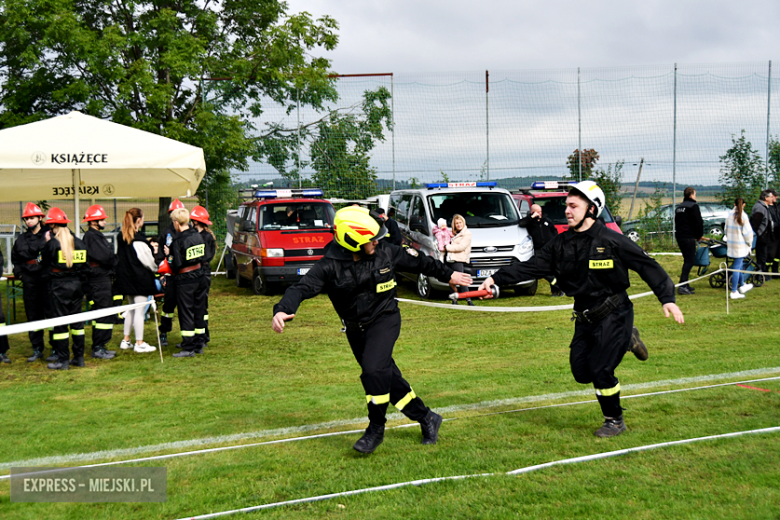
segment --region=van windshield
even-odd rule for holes
[[[286,230],[307,229],[330,229],[333,224],[335,212],[331,204],[321,203],[282,203],[260,206],[260,216],[259,229],[266,230],[282,229]]]
[[[515,202],[509,194],[498,192],[447,192],[432,194],[427,197],[434,223],[440,218],[444,218],[450,227],[454,214],[461,214],[465,219],[468,227],[500,227],[517,224],[519,219]]]

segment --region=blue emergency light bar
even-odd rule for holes
[[[496,187],[498,182],[492,181],[483,181],[481,182],[461,182],[439,183],[427,183],[426,186],[428,189],[441,188],[449,188],[472,187]]]
[[[258,190],[254,192],[254,198],[293,198],[295,197],[308,198],[324,197],[324,193],[322,189],[316,188],[307,188],[305,189],[286,189]]]
[[[548,189],[552,190],[557,189],[566,189],[574,186],[578,183],[574,181],[538,181],[531,184],[531,189],[543,190]]]

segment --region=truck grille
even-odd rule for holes
[[[477,253],[485,253],[489,254],[499,252],[510,252],[514,250],[515,245],[509,245],[507,246],[498,246],[478,247],[474,247],[470,250],[472,254]],[[488,248],[492,250],[488,252],[484,250]]]
[[[487,258],[472,258],[470,263],[471,267],[478,269],[493,268],[498,268],[511,265],[517,262],[517,259],[513,257],[489,257]]]

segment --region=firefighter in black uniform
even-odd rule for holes
[[[360,207],[350,206],[336,212],[334,225],[335,239],[325,248],[325,254],[300,281],[289,288],[280,302],[274,306],[272,325],[275,332],[283,332],[286,321],[292,319],[301,302],[322,293],[327,293],[336,311],[346,326],[346,335],[355,357],[362,369],[361,380],[365,391],[370,423],[363,436],[354,444],[354,449],[362,453],[372,453],[383,441],[387,409],[389,402],[409,418],[422,424],[422,444],[436,444],[442,417],[426,407],[402,376],[392,357],[394,345],[400,333],[401,318],[396,299],[395,268],[406,272],[421,273],[458,285],[470,285],[471,277],[467,274],[453,271],[450,267],[430,257],[420,256],[416,249],[405,249],[380,240],[388,234],[376,213]]]
[[[0,338],[0,362],[7,363],[11,363],[11,359],[7,355],[9,348],[9,344],[7,335],[2,335]],[[0,298],[0,327],[4,327],[6,324],[6,320],[5,316],[3,312],[2,302],[2,298]],[[1,250],[0,251],[0,269],[5,265],[5,260]]]
[[[196,335],[200,335],[203,337],[198,341],[206,347],[210,339],[209,328],[208,299],[211,282],[211,262],[215,255],[216,251],[216,241],[214,233],[209,227],[213,224],[209,219],[208,211],[203,207],[198,205],[194,207],[190,215],[191,219],[194,223],[195,228],[199,233],[205,244],[205,252],[204,256],[201,260],[201,269],[203,273],[202,283],[204,284],[204,291],[202,317],[204,327],[201,329],[196,329]]]
[[[182,339],[181,345],[182,351],[173,354],[173,357],[192,357],[203,352],[203,334],[196,336],[196,330],[204,329],[203,317],[204,313],[205,287],[203,280],[202,262],[205,255],[205,244],[198,231],[189,226],[190,214],[185,208],[178,208],[171,213],[171,218],[175,227],[176,235],[169,247],[165,246],[169,264],[174,274],[174,282],[176,286],[176,304],[178,308],[179,322]]]
[[[164,275],[160,277],[163,285],[164,296],[161,314],[160,333],[160,338],[161,346],[168,346],[167,333],[172,330],[172,323],[177,300],[175,281],[175,277],[170,275]],[[158,236],[158,251],[155,258],[158,264],[166,257],[167,253],[164,252],[165,247],[170,248],[173,239],[175,239],[177,232],[173,222]],[[183,209],[184,205],[178,199],[174,199],[169,206],[168,213],[170,214],[177,209]]]
[[[682,313],[675,303],[674,285],[666,272],[647,253],[625,236],[610,230],[598,218],[605,205],[605,198],[601,189],[591,181],[583,181],[572,187],[566,200],[566,216],[570,227],[551,241],[527,261],[503,268],[482,283],[479,289],[487,289],[494,284],[505,285],[552,275],[556,276],[560,288],[568,295],[574,297],[575,332],[570,347],[570,364],[575,380],[582,384],[593,384],[605,419],[603,425],[594,434],[600,437],[612,437],[625,431],[620,402],[620,384],[614,373],[626,352],[631,351],[641,360],[647,360],[647,350],[639,338],[638,330],[633,326],[633,306],[625,292],[629,285],[628,269],[635,270],[651,288],[663,306],[663,311],[668,318],[670,313],[679,324],[684,322]]]
[[[47,223],[53,229],[46,237],[47,241],[41,256],[41,264],[49,273],[48,304],[47,317],[54,318],[82,313],[83,290],[82,285],[88,269],[86,245],[78,238],[73,236],[67,226],[71,221],[61,209],[52,206],[47,216]],[[68,370],[70,365],[81,367],[85,366],[83,355],[85,348],[84,323],[70,323],[70,333],[73,337],[73,359],[69,361],[69,340],[68,325],[55,326],[51,335],[51,341],[58,360],[48,364],[48,369],[61,370]]]
[[[44,320],[47,299],[48,277],[39,262],[40,254],[46,242],[45,235],[49,227],[43,223],[44,212],[36,204],[28,202],[22,216],[28,229],[18,237],[12,249],[13,274],[17,279],[21,279],[23,286],[23,297],[26,316],[28,321]],[[44,334],[42,329],[28,332],[33,351],[32,357],[28,358],[28,362],[32,362],[43,357],[44,343]]]
[[[90,302],[90,309],[97,310],[111,307],[113,303],[112,286],[112,278],[117,262],[117,258],[102,232],[106,225],[107,216],[103,207],[99,205],[93,205],[87,209],[83,222],[88,222],[89,228],[83,236],[83,241],[86,246],[90,270],[87,277],[86,293]],[[115,357],[116,351],[109,351],[105,348],[111,339],[115,320],[115,316],[108,316],[94,320],[92,336],[92,358],[109,359]]]

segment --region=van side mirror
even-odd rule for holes
[[[244,221],[242,224],[242,231],[245,232],[250,232],[254,231],[252,224],[254,224],[250,221]]]
[[[427,235],[429,234],[427,227],[423,221],[418,217],[412,217],[410,224],[410,229],[413,231],[417,231]]]
[[[618,215],[614,217],[614,219],[618,226],[619,227],[622,229],[622,225],[623,221],[621,216]]]

